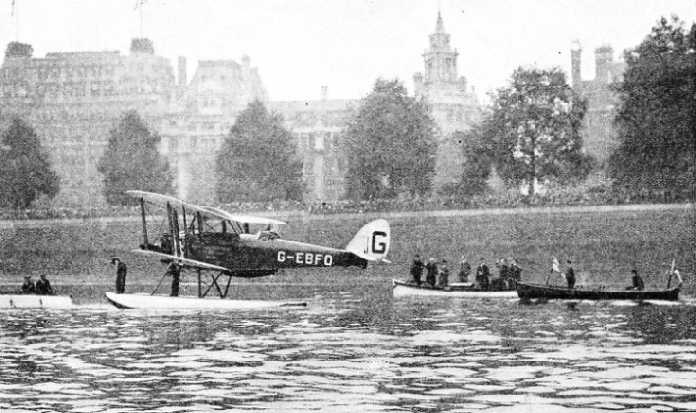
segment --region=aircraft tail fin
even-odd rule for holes
[[[382,218],[371,222],[362,227],[348,244],[345,249],[364,259],[371,261],[383,261],[387,262],[386,257],[388,253],[390,245],[390,227],[388,222]]]

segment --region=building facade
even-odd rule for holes
[[[612,84],[623,82],[623,77],[626,67],[625,61],[614,61],[614,49],[608,44],[595,49],[595,79],[587,81],[582,80],[581,66],[582,50],[580,44],[576,40],[571,49],[571,75],[574,90],[587,100],[588,106],[584,121],[583,138],[585,151],[596,159],[603,165],[618,145],[616,132],[613,123],[618,107],[619,101],[618,96],[611,88]]]
[[[246,108],[248,104],[256,100],[268,105],[268,94],[262,83],[257,69],[250,66],[250,58],[244,55],[240,64],[231,60],[199,61],[195,73],[189,83],[186,77],[186,58],[179,57],[179,96],[173,110],[163,116],[158,131],[162,139],[162,154],[168,158],[175,175],[175,185],[178,197],[194,202],[211,204],[215,199],[215,163],[218,151],[233,125],[238,114]]]
[[[441,189],[444,185],[460,182],[462,171],[462,164],[464,157],[461,148],[461,144],[452,137],[452,132],[468,130],[472,124],[479,120],[481,115],[481,107],[473,90],[467,90],[467,81],[465,77],[458,75],[457,65],[458,51],[450,47],[450,35],[446,33],[441,15],[438,13],[435,30],[429,37],[429,47],[423,54],[425,69],[424,73],[415,73],[414,78],[414,91],[416,99],[424,99],[431,108],[431,114],[439,128],[438,139],[438,150],[434,183],[435,189]]]
[[[84,207],[100,206],[104,204],[97,164],[107,144],[109,131],[127,110],[136,110],[150,125],[156,125],[161,114],[166,113],[174,103],[176,91],[173,72],[168,60],[155,55],[151,42],[146,39],[133,39],[129,55],[124,56],[117,52],[48,53],[45,58],[33,58],[31,45],[13,42],[9,44],[0,72],[0,115],[6,120],[15,115],[23,116],[36,131],[49,153],[53,166],[60,178],[61,189],[55,201],[58,205],[72,205]]]
[[[123,55],[119,51],[99,52],[50,53],[43,58],[34,58],[30,44],[9,43],[0,72],[0,119],[19,114],[33,126],[50,154],[53,165],[61,180],[61,189],[54,203],[61,206],[97,207],[105,204],[97,166],[107,144],[109,134],[127,110],[135,110],[161,139],[161,153],[169,159],[178,196],[191,202],[210,203],[215,201],[215,162],[220,148],[240,112],[256,99],[265,103],[269,109],[282,115],[288,128],[296,137],[298,157],[303,159],[304,201],[313,204],[334,203],[346,197],[347,159],[342,155],[340,142],[343,130],[360,105],[360,100],[329,100],[327,87],[322,88],[320,99],[309,101],[270,102],[257,69],[251,67],[249,56],[243,56],[240,63],[231,60],[199,61],[195,72],[189,82],[185,57],[179,57],[176,78],[171,63],[165,58],[156,55],[152,42],[147,39],[133,39],[129,55]],[[478,117],[480,108],[474,94],[468,92],[466,79],[457,74],[457,51],[452,49],[439,12],[435,32],[430,37],[430,48],[424,53],[425,73],[415,75],[415,98],[427,100],[437,125],[439,145],[435,182],[436,188],[460,179],[462,155],[459,142],[452,142],[451,132],[467,129]]]

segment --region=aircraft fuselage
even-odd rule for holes
[[[239,235],[230,233],[204,233],[200,235],[194,234],[187,234],[184,240],[184,257],[221,266],[232,270],[236,276],[251,277],[273,274],[280,269],[293,268],[321,268],[358,266],[364,268],[368,265],[366,260],[348,251],[304,243],[279,239],[268,240],[248,239],[242,239]]]

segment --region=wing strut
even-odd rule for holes
[[[147,246],[149,245],[148,241],[147,230],[146,220],[145,207],[145,202],[144,198],[140,197],[141,205],[142,226],[143,230],[143,245]]]

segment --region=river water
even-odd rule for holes
[[[261,411],[303,411],[352,412],[391,411],[443,412],[696,411],[696,301],[688,298],[673,304],[602,302],[523,304],[514,299],[393,298],[388,280],[320,285],[277,285],[272,288],[278,298],[306,299],[307,308],[244,312],[119,310],[106,304],[99,295],[81,297],[75,310],[5,310],[0,313],[0,411],[122,412]],[[251,285],[249,291],[269,289],[262,285]]]

